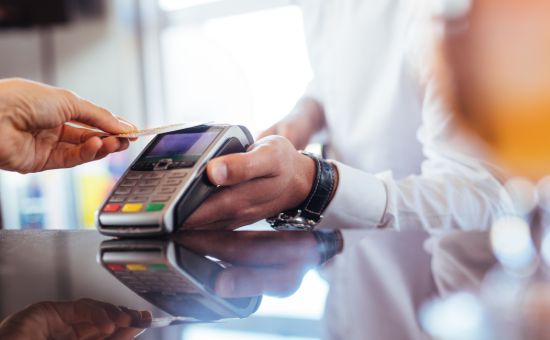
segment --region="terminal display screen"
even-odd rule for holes
[[[172,159],[172,161],[189,161],[196,162],[218,135],[219,131],[207,131],[205,132],[198,132],[184,133],[168,134],[161,137],[142,157],[140,161],[153,162],[163,159]]]

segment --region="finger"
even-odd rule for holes
[[[116,327],[115,322],[110,318],[108,313],[103,304],[103,303],[89,299],[82,299],[81,303],[85,304],[89,310],[89,314],[91,318],[91,323],[95,325],[102,334],[106,335],[110,335],[115,331]]]
[[[215,291],[219,296],[227,298],[238,298],[255,296],[264,294],[273,296],[284,297],[292,294],[300,287],[305,270],[303,267],[295,267],[269,268],[256,269],[244,267],[233,267],[226,269],[218,274],[215,284]]]
[[[59,142],[62,142],[74,144],[78,144],[82,143],[95,136],[101,136],[105,135],[98,132],[94,132],[83,128],[78,128],[73,126],[67,125],[63,125],[59,140]]]
[[[142,329],[150,327],[152,322],[152,316],[151,312],[147,311],[142,311],[140,312],[139,313],[139,317],[140,319],[135,321],[131,326],[134,328]]]
[[[207,254],[233,264],[244,265],[255,265],[268,266],[292,263],[318,263],[319,257],[316,239],[311,232],[302,232],[284,231],[280,232],[270,231],[186,231],[182,233],[176,233],[172,237],[176,243],[190,249],[199,254]],[[273,257],[274,253],[279,255]]]
[[[120,120],[109,111],[94,104],[77,96],[73,93],[63,90],[63,92],[70,104],[72,109],[68,118],[68,120],[74,120],[102,130],[109,133],[116,134],[133,131],[137,129],[135,126],[125,121]]]
[[[126,124],[132,127],[132,131],[135,131],[140,129],[133,123],[124,117],[116,115],[118,116],[115,117],[123,123],[127,123]]]
[[[113,333],[115,328],[115,324],[109,317],[102,305],[96,301],[89,299],[82,299],[74,302],[60,303],[54,304],[54,307],[64,323],[71,326],[80,338],[97,338],[97,335],[108,335]]]
[[[265,144],[255,144],[249,152],[243,153],[232,154],[213,159],[207,164],[207,174],[211,182],[216,185],[223,186],[229,186],[245,182],[256,178],[269,177],[277,174],[277,170],[281,167],[279,156],[278,143],[269,143],[264,138]]]
[[[146,311],[139,311],[131,309],[129,309],[123,306],[120,306],[121,310],[129,315],[130,315],[131,319],[130,327],[137,328],[146,328],[152,319],[150,312]]]
[[[93,324],[86,322],[85,323],[81,323],[73,324],[72,327],[73,331],[76,335],[75,339],[80,339],[78,340],[87,339],[96,339],[100,338],[105,335],[103,334],[102,334],[98,328]]]
[[[109,317],[115,324],[117,328],[122,327],[129,327],[132,322],[132,317],[127,313],[126,313],[120,308],[108,303],[98,301],[97,303],[104,308],[106,312]]]
[[[95,160],[97,154],[103,145],[102,140],[98,137],[94,137],[79,145],[63,143],[58,144],[57,148],[53,150],[45,165],[44,169],[70,168],[81,164]]]
[[[94,159],[96,160],[101,159],[110,154],[116,152],[121,151],[123,140],[115,137],[110,137],[108,138],[102,139],[102,143],[103,143],[101,147],[98,151]]]
[[[276,198],[278,195],[280,183],[272,178],[261,178],[233,187],[225,188],[221,191],[216,193],[211,196],[197,208],[185,223],[185,229],[193,229],[193,227],[198,227],[198,229],[207,229],[206,226],[211,223],[228,222],[232,225],[237,221],[248,221],[255,222],[275,214],[280,211]]]

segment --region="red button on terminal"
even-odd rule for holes
[[[107,267],[112,271],[122,271],[126,270],[126,269],[125,265],[119,264],[108,264]]]
[[[120,210],[122,206],[121,204],[106,204],[103,210],[105,212],[116,212]]]

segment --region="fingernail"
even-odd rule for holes
[[[149,311],[145,310],[141,311],[140,312],[140,316],[142,320],[150,320],[152,319],[152,315]]]
[[[117,117],[118,121],[124,125],[125,125],[130,127],[132,131],[138,130],[138,127],[132,123],[120,117]]]
[[[215,185],[222,185],[225,183],[227,176],[227,166],[222,162],[217,162],[213,168],[212,171],[212,179]]]

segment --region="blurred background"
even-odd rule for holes
[[[236,122],[248,126],[255,134],[286,115],[304,90],[311,77],[304,37],[301,12],[290,0],[45,0],[0,0],[0,78],[21,77],[67,88],[144,127],[198,120],[213,120],[226,123]],[[94,229],[94,213],[114,183],[145,144],[145,140],[134,144],[127,152],[114,155],[102,161],[69,170],[59,170],[25,176],[6,172],[0,172],[0,199],[3,229]],[[327,286],[313,271],[306,278],[293,303],[268,297],[255,318],[241,322],[212,326],[197,326],[185,330],[184,339],[224,338],[229,339],[306,339],[320,337],[317,324],[322,314]]]

